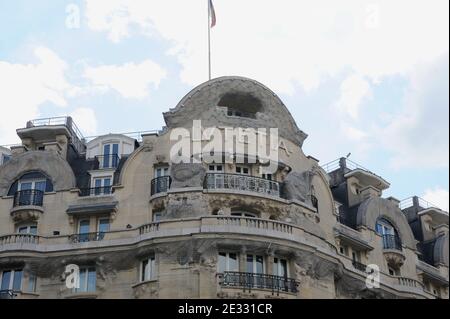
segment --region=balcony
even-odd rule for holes
[[[403,265],[406,258],[402,250],[402,246],[400,238],[396,235],[382,235],[383,247],[383,253],[388,265],[393,268],[396,269],[400,268]]]
[[[39,236],[32,234],[13,234],[9,235],[5,235],[0,237],[0,245],[19,244],[19,245],[28,244],[39,244]]]
[[[297,293],[298,291],[298,284],[295,279],[279,276],[265,274],[241,272],[224,272],[223,274],[219,274],[220,284],[222,287],[226,287],[241,288],[245,291],[249,292],[253,289],[259,289],[270,290],[273,294],[277,293],[277,296],[280,292]]]
[[[267,195],[271,196],[280,197],[280,186],[278,182],[273,181],[261,178],[244,175],[236,174],[214,173],[207,173],[205,179],[204,184],[204,188],[210,190],[222,189],[244,191]]]
[[[43,205],[43,200],[44,192],[40,190],[34,189],[30,190],[27,190],[17,191],[14,196],[13,207],[30,206],[38,206],[42,207]]]
[[[382,236],[383,242],[383,249],[388,250],[395,250],[402,251],[402,245],[400,239],[397,235],[384,235]]]
[[[356,230],[356,223],[348,218],[348,217],[342,215],[338,215],[337,217],[337,221],[341,224]]]
[[[11,216],[15,223],[21,222],[36,221],[38,220],[40,216],[44,211],[43,206],[43,202],[44,192],[40,190],[34,189],[29,190],[24,190],[15,192],[13,200],[13,206],[10,212]]]
[[[69,241],[72,243],[80,243],[96,241],[100,241],[104,239],[105,235],[105,233],[103,232],[92,232],[94,233],[90,233],[74,234],[69,236]]]
[[[115,169],[119,166],[120,158],[117,154],[109,154],[107,155],[103,155],[95,156],[96,164],[94,167],[95,170],[102,169]]]
[[[80,196],[83,197],[94,196],[111,195],[113,192],[112,186],[104,186],[106,187],[102,187],[88,188],[80,189]]]
[[[169,176],[163,176],[155,178],[151,181],[151,194],[152,196],[159,193],[163,193],[167,192],[170,188],[172,180],[173,179]]]
[[[360,262],[353,260],[352,263],[353,267],[358,270],[364,272],[366,272],[367,267],[368,266]]]

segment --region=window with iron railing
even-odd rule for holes
[[[280,197],[280,187],[278,182],[256,177],[240,174],[211,173],[207,173],[205,178],[204,187],[207,189],[223,189],[238,190],[247,191]]]

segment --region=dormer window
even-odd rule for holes
[[[261,111],[262,107],[261,101],[257,98],[250,94],[245,92],[230,92],[223,95],[219,101],[218,106],[222,106],[227,108],[227,115],[230,116],[241,117],[254,118],[256,117],[256,113]]]
[[[116,168],[118,167],[119,159],[119,144],[117,143],[111,143],[109,144],[104,144],[103,147],[103,153],[101,163],[102,168]]]

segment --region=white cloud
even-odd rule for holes
[[[418,167],[422,169],[435,168],[448,168],[449,156],[449,100],[448,89],[449,85],[448,62],[448,53],[434,63],[422,65],[415,71],[411,73],[411,83],[406,94],[402,111],[392,118],[391,122],[385,127],[379,127],[372,134],[379,137],[379,143],[392,152],[391,166],[398,168]]]
[[[427,189],[423,195],[421,197],[427,201],[431,203],[448,212],[449,210],[449,191],[445,189],[438,187],[433,188],[435,189]]]
[[[345,69],[349,69],[372,81],[377,81],[385,76],[408,73],[418,62],[431,61],[448,50],[448,1],[379,0],[375,3],[371,0],[350,0],[342,1],[322,0],[314,1],[282,0],[275,2],[267,0],[215,0],[217,24],[212,30],[213,76],[236,74],[251,77],[261,81],[280,93],[293,93],[297,84],[308,90],[316,88],[324,77],[335,75]],[[134,0],[85,0],[88,25],[92,30],[106,32],[111,40],[117,42],[135,34],[162,37],[170,42],[171,48],[168,53],[175,55],[182,66],[181,79],[192,86],[204,81],[207,74],[206,0],[178,0],[168,1]]]
[[[51,50],[44,47],[38,47],[33,51],[38,61],[36,64],[15,64],[4,61],[0,61],[0,103],[1,110],[0,123],[0,135],[3,143],[17,142],[18,138],[15,133],[16,128],[25,126],[27,120],[35,118],[39,113],[38,106],[45,102],[50,102],[55,105],[63,107],[67,106],[65,95],[69,92],[75,89],[67,80],[65,75],[68,65]]]
[[[97,134],[97,122],[95,112],[92,108],[81,107],[74,110],[70,115],[73,119],[78,128],[80,129],[84,136],[93,135]]]
[[[114,65],[108,65],[96,67],[87,67],[85,71],[85,77],[91,80],[94,85],[100,88],[113,89],[126,98],[137,98],[139,99],[147,97],[149,93],[149,88],[151,85],[156,88],[159,86],[161,80],[166,77],[166,71],[156,63],[150,60],[146,60],[139,64],[131,63],[127,63],[120,66]]]
[[[341,94],[339,99],[337,102],[337,107],[341,110],[345,112],[353,119],[357,120],[359,113],[359,109],[363,100],[369,98],[372,94],[371,90],[370,85],[367,81],[360,76],[355,74],[352,74],[343,81],[340,88],[341,90]]]

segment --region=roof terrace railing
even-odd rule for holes
[[[420,208],[424,209],[435,208],[440,209],[438,205],[432,203],[424,199],[417,196],[414,196],[401,200],[399,206],[401,210],[416,206],[416,205]]]
[[[27,128],[35,127],[48,126],[66,126],[71,134],[71,143],[75,148],[79,154],[85,153],[85,147],[84,142],[85,140],[80,130],[74,122],[71,116],[62,116],[60,117],[56,117],[37,119],[32,120],[27,123]]]
[[[350,160],[347,158],[342,157],[342,158],[337,159],[327,163],[321,166],[326,172],[327,173],[329,173],[336,170],[340,168],[347,168],[350,170],[360,169],[368,172],[372,172],[370,170],[355,162]]]

